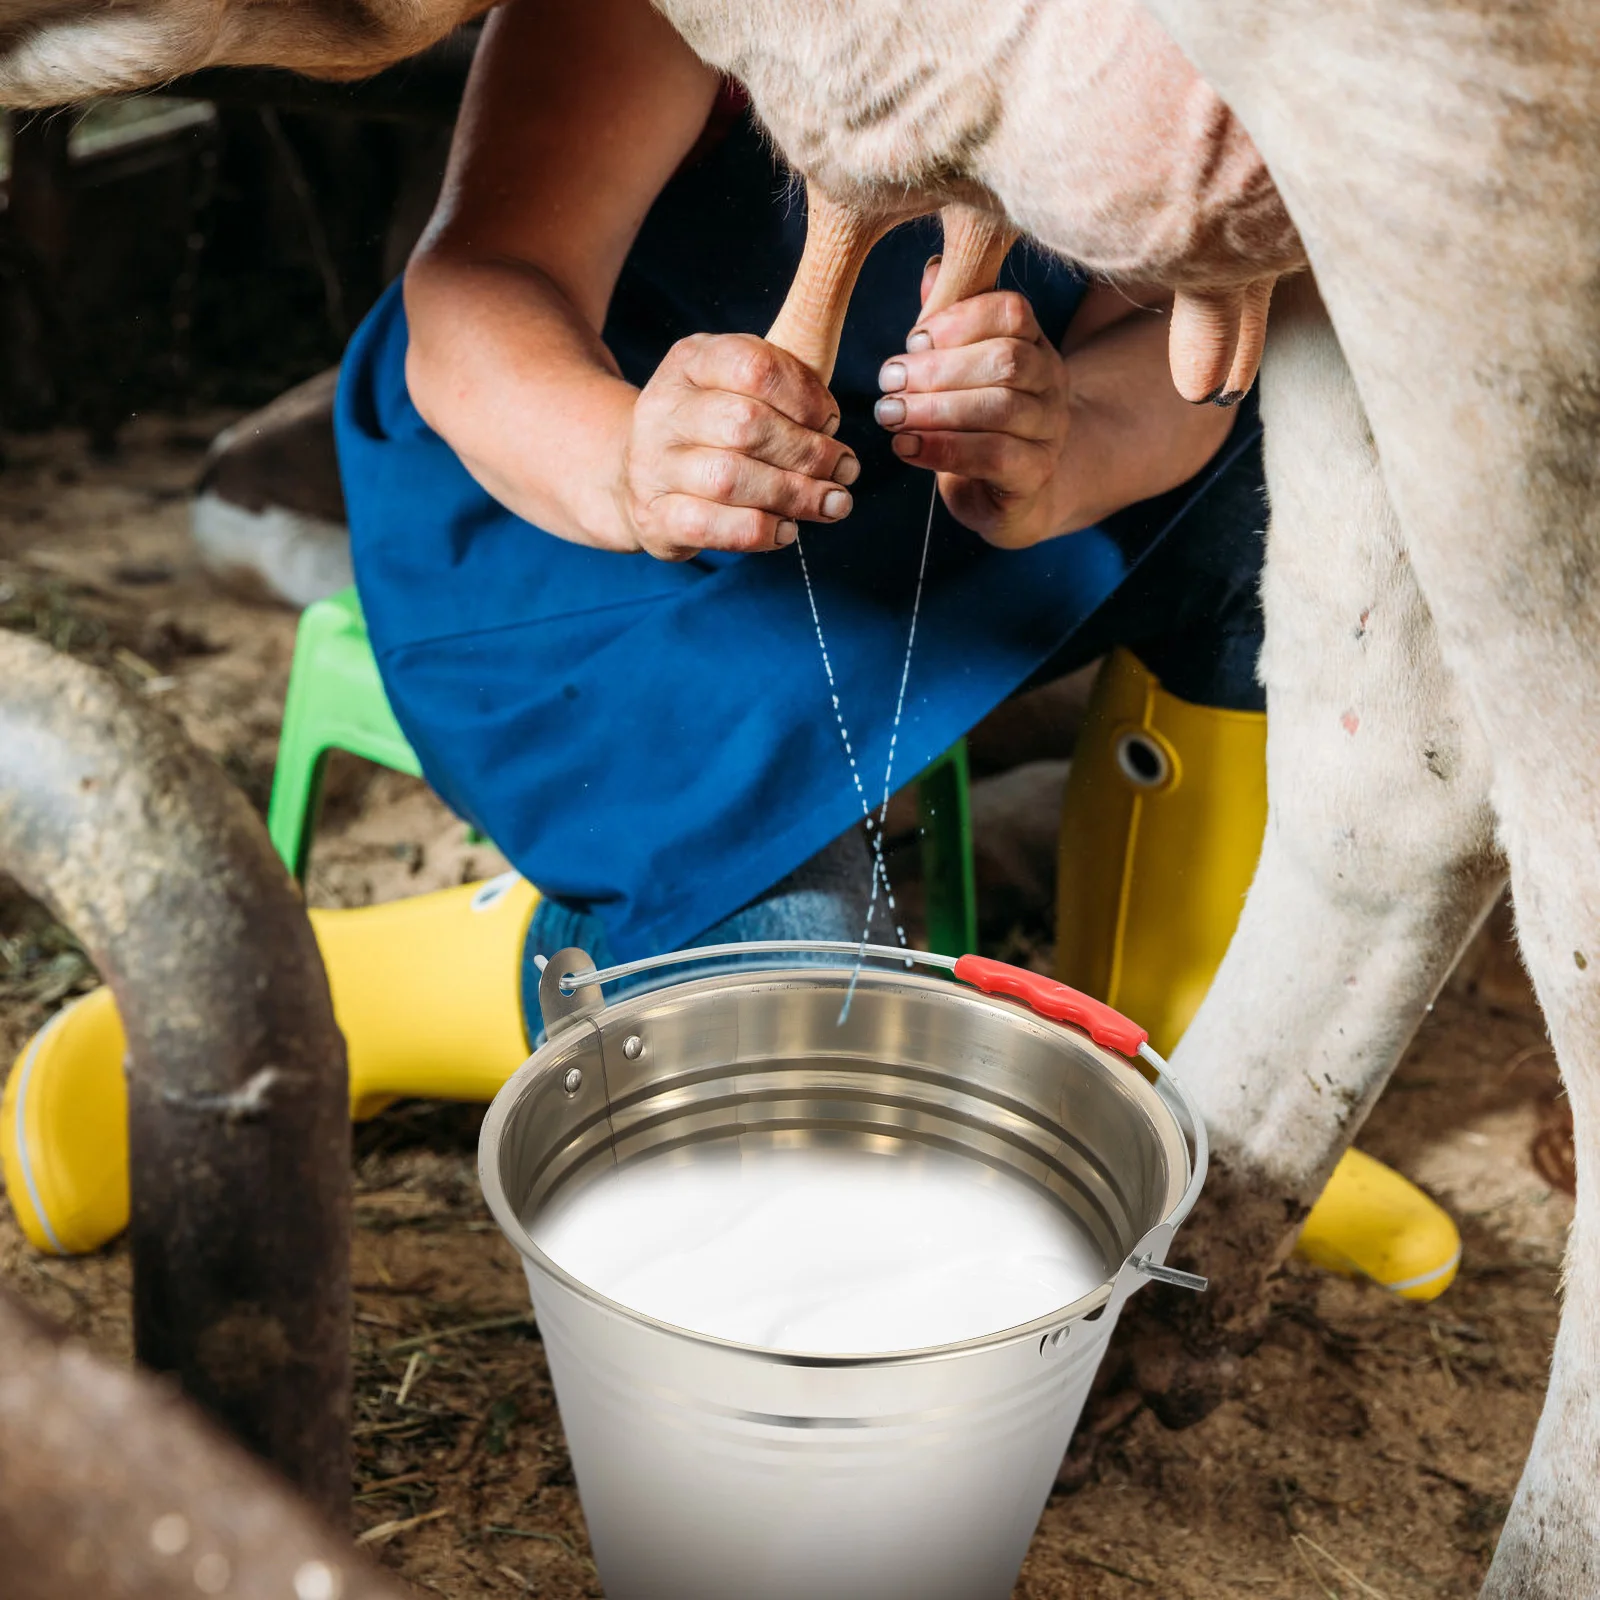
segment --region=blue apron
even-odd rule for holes
[[[453,809],[482,829],[544,894],[599,918],[619,961],[678,947],[751,900],[862,817],[862,804],[836,721],[797,550],[746,556],[712,552],[680,565],[577,546],[524,523],[490,498],[413,408],[404,383],[407,324],[396,284],[359,329],[343,362],[336,425],[359,591],[388,697],[430,783]],[[869,801],[880,801],[932,476],[899,462],[871,415],[881,362],[899,351],[918,311],[918,280],[939,236],[932,221],[897,229],[872,252],[851,305],[832,389],[843,414],[840,434],[862,461],[853,514],[836,527],[805,526],[802,541],[843,716]],[[1171,517],[1139,518],[1120,530],[1091,530],[1020,552],[997,552],[952,519],[939,504],[893,772],[896,786],[910,778],[1059,653],[1170,528]],[[774,318],[801,255],[804,199],[780,173],[748,120],[667,185],[646,219],[620,277],[602,336],[631,382],[644,384],[673,342],[693,332],[764,332]],[[1068,266],[1019,246],[1001,280],[1029,295],[1046,336],[1058,340],[1085,287]]]

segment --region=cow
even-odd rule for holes
[[[924,1],[889,18],[864,0],[660,0],[698,52],[739,77],[790,159],[862,226],[914,193],[1001,216],[1091,267],[1172,284],[1174,378],[1188,398],[1226,397],[1248,373],[1266,293],[1302,248],[1313,272],[1280,286],[1261,382],[1271,520],[1264,588],[1270,821],[1235,940],[1173,1064],[1199,1096],[1215,1141],[1204,1258],[1221,1290],[1200,1333],[1210,1348],[1248,1339],[1265,1303],[1264,1279],[1378,1094],[1437,990],[1511,873],[1522,949],[1548,1022],[1573,1110],[1579,1195],[1547,1403],[1483,1591],[1485,1600],[1553,1600],[1600,1592],[1600,1242],[1594,1168],[1600,1104],[1600,495],[1600,35],[1581,0],[1389,0],[1180,0]],[[1277,227],[1249,159],[1258,151],[1294,228]],[[1152,86],[1154,103],[1118,121],[1116,96]]]
[[[1581,0],[1146,0],[931,0],[890,11],[867,0],[657,0],[694,48],[745,83],[778,144],[809,183],[817,236],[779,331],[819,365],[866,241],[901,216],[942,207],[976,272],[1010,227],[1117,279],[1173,288],[1173,378],[1191,400],[1233,399],[1260,363],[1272,513],[1265,581],[1270,824],[1235,940],[1174,1064],[1203,1104],[1216,1150],[1203,1255],[1221,1289],[1189,1353],[1247,1343],[1261,1310],[1263,1281],[1387,1078],[1440,983],[1510,874],[1523,947],[1572,1099],[1579,1182],[1565,1303],[1546,1407],[1483,1592],[1491,1600],[1562,1600],[1599,1591],[1600,1225],[1594,1190],[1600,1083],[1600,631],[1600,272],[1600,38]],[[274,0],[266,5],[185,0],[0,0],[0,104],[44,104],[151,84],[203,63],[272,63],[329,76],[356,75],[422,46],[476,7],[472,0]]]
[[[1174,1065],[1199,1094],[1219,1150],[1206,1261],[1222,1285],[1212,1335],[1245,1334],[1262,1303],[1261,1269],[1277,1259],[1510,869],[1523,952],[1543,1006],[1573,1108],[1579,1185],[1563,1312],[1545,1410],[1483,1592],[1497,1600],[1599,1593],[1600,1273],[1594,1178],[1600,1060],[1600,672],[1600,276],[1600,34],[1578,1],[1399,0],[1378,8],[1332,0],[1150,0],[1151,9],[1225,102],[1270,171],[1316,276],[1280,287],[1261,392],[1272,512],[1264,590],[1270,816],[1261,860],[1234,942]],[[841,0],[802,9],[665,0],[666,10],[699,51],[738,74],[792,157],[860,209],[923,178],[936,196],[984,199],[1048,244],[1088,258],[1065,128],[1079,66],[1098,61],[1074,23],[1104,7],[923,3],[893,32],[874,9]],[[1175,377],[1194,399],[1221,366],[1197,383],[1175,347]],[[1136,199],[1152,178],[1149,150],[1123,183]]]

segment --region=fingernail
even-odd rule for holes
[[[889,362],[882,367],[879,376],[880,390],[893,391],[901,389],[905,386],[907,378],[906,370],[903,364],[896,362]]]
[[[833,437],[837,432],[841,423],[841,416],[835,413],[823,426],[822,430],[826,436]]]
[[[851,510],[853,502],[851,496],[841,488],[830,491],[824,496],[821,509],[826,517],[836,520],[843,517]]]
[[[897,456],[908,459],[916,456],[920,451],[922,442],[919,436],[912,434],[901,434],[894,437],[892,441],[892,449]]]
[[[906,406],[904,401],[897,397],[883,397],[874,405],[874,418],[883,426],[894,426],[903,422],[906,415]]]
[[[839,461],[832,475],[834,481],[845,486],[853,484],[860,475],[860,460],[852,455],[847,455]]]
[[[925,330],[918,329],[908,335],[906,342],[906,348],[908,352],[921,352],[932,348],[933,342],[929,333]]]
[[[1201,397],[1195,404],[1215,404],[1225,391],[1225,384],[1220,386]]]
[[[779,547],[790,545],[798,538],[798,527],[796,522],[791,520],[782,520],[778,525],[776,536],[776,542]]]
[[[1219,408],[1230,408],[1236,405],[1243,397],[1245,390],[1229,390],[1215,397],[1213,403]]]

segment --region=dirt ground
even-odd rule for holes
[[[1436,1304],[1416,1307],[1294,1264],[1284,1273],[1268,1340],[1246,1363],[1245,1392],[1187,1433],[1169,1433],[1142,1409],[1108,1427],[1085,1484],[1050,1500],[1016,1593],[1028,1600],[1211,1600],[1251,1594],[1294,1600],[1411,1600],[1472,1595],[1486,1567],[1538,1415],[1556,1321],[1557,1270],[1572,1203],[1536,1169],[1529,1150],[1559,1105],[1543,1029],[1499,916],[1470,952],[1365,1128],[1360,1144],[1421,1182],[1461,1219],[1466,1255],[1459,1282]],[[463,1600],[534,1593],[552,1600],[600,1594],[536,1329],[515,1260],[483,1210],[473,1171],[478,1108],[403,1104],[358,1130],[356,1176],[357,1531],[367,1548],[421,1590]],[[0,620],[101,662],[180,719],[259,806],[266,801],[295,620],[288,612],[223,595],[196,568],[186,543],[186,492],[220,415],[135,421],[114,460],[95,460],[68,434],[10,441],[0,483]],[[335,770],[308,891],[317,904],[364,904],[490,874],[502,864],[416,783],[349,763]],[[95,981],[71,939],[0,879],[0,1055],[9,1058],[62,999]],[[12,1287],[113,1354],[127,1354],[128,1261],[121,1247],[67,1262],[37,1258],[0,1205],[0,1272]],[[1020,929],[1009,946],[1047,960],[1035,930]]]

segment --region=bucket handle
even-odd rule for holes
[[[1165,1060],[1146,1041],[1139,1046],[1139,1054],[1156,1072],[1154,1087],[1178,1120],[1191,1145],[1191,1168],[1189,1182],[1167,1222],[1175,1229],[1186,1219],[1196,1203],[1207,1174],[1209,1163],[1209,1140],[1204,1118],[1194,1100],[1173,1075]],[[1134,1263],[1145,1276],[1175,1286],[1202,1292],[1208,1284],[1204,1277],[1164,1266],[1147,1256]]]
[[[1106,1005],[1056,981],[1018,967],[970,954],[957,958],[931,952],[857,942],[796,939],[726,943],[664,953],[594,971],[560,973],[554,986],[563,999],[581,987],[600,986],[649,970],[701,961],[754,955],[833,954],[939,968],[985,992],[1015,997],[1048,1019],[1078,1026],[1096,1042],[1127,1055],[1141,1057],[1155,1072],[1154,1086],[1186,1135],[1191,1148],[1190,1180],[1167,1222],[1173,1230],[1185,1220],[1199,1196],[1209,1165],[1209,1143],[1203,1117],[1191,1096],[1173,1076],[1164,1058],[1149,1045],[1147,1032]],[[1142,1276],[1198,1291],[1205,1287],[1206,1279],[1168,1267],[1146,1254],[1133,1263]]]
[[[1166,1062],[1146,1041],[1139,1047],[1139,1055],[1156,1072],[1152,1085],[1174,1116],[1191,1147],[1189,1181],[1172,1212],[1142,1239],[1127,1260],[1118,1281],[1120,1297],[1112,1302],[1118,1309],[1141,1278],[1197,1293],[1203,1293],[1210,1287],[1208,1277],[1166,1265],[1164,1258],[1178,1227],[1185,1221],[1195,1205],[1207,1175],[1209,1163],[1209,1141],[1204,1119],[1196,1103],[1171,1072]]]
[[[822,953],[890,960],[905,966],[918,964],[954,970],[956,959],[928,952],[849,941],[795,939],[735,942],[671,951],[589,972],[560,974],[559,985],[561,995],[568,995],[581,985],[603,985],[654,969],[709,960],[750,955]],[[545,959],[535,956],[535,963],[543,972]]]
[[[896,962],[907,967],[916,964],[942,969],[982,992],[1019,999],[1039,1016],[1077,1026],[1095,1042],[1130,1057],[1144,1052],[1149,1033],[1109,1006],[1062,983],[1023,968],[969,953],[958,958],[909,948],[826,940],[770,940],[719,944],[669,952],[591,972],[561,972],[555,988],[560,999],[565,1002],[580,986],[601,985],[654,969],[712,959],[763,954],[828,953]],[[543,974],[547,962],[536,956],[536,965]]]
[[[970,954],[958,958],[904,947],[893,947],[857,942],[797,939],[728,943],[667,952],[591,972],[561,972],[557,987],[563,1000],[582,986],[602,985],[653,969],[713,959],[771,954],[834,954],[939,968],[983,992],[1019,999],[1036,1013],[1054,1021],[1071,1023],[1102,1045],[1130,1057],[1144,1052],[1148,1032],[1104,1003],[1045,976],[999,961]],[[543,973],[545,959],[536,957],[536,964]]]

